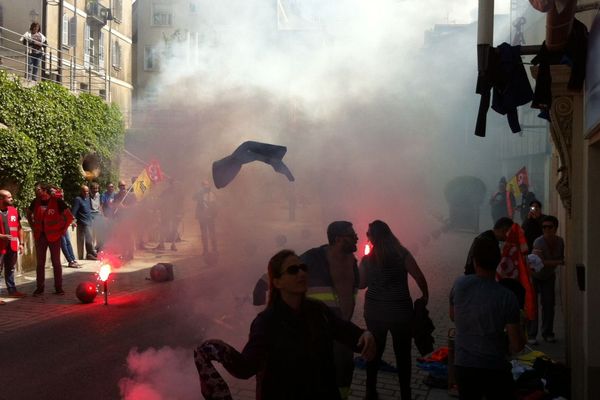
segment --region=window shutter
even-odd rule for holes
[[[99,67],[101,68],[105,68],[104,61],[104,32],[100,29],[99,36],[98,45],[99,63]]]
[[[77,18],[78,17],[74,16],[69,19],[69,26],[68,31],[69,29],[69,35],[68,44],[73,47],[76,46],[77,40]]]
[[[85,26],[84,39],[84,67],[88,69],[90,62],[90,47],[91,49],[90,42],[90,38],[91,32],[90,27],[86,22]]]

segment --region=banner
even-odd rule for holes
[[[529,185],[529,180],[527,170],[524,165],[507,183],[507,190],[513,193],[515,197],[521,196],[521,192],[519,186],[523,184]]]
[[[149,192],[152,187],[163,179],[163,175],[158,162],[153,160],[146,168],[145,167],[135,181],[133,185],[133,191],[137,201],[141,201]]]

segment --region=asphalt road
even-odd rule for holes
[[[150,347],[159,348],[163,346],[192,348],[201,341],[204,328],[209,322],[196,309],[198,296],[211,296],[211,288],[201,275],[182,280],[155,285],[150,289],[109,299],[110,304],[106,307],[97,299],[96,303],[88,305],[72,305],[82,309],[63,317],[51,319],[19,330],[3,334],[0,339],[0,399],[120,399],[118,381],[127,375],[126,359],[130,350],[136,346],[141,351]]]

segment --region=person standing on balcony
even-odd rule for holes
[[[20,41],[27,46],[28,51],[26,79],[37,81],[38,77],[38,68],[47,43],[46,37],[40,32],[40,24],[36,22],[32,22],[29,30],[21,37]]]

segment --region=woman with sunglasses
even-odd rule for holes
[[[335,315],[323,302],[306,298],[307,284],[307,267],[292,250],[282,250],[271,258],[268,265],[269,287],[269,296],[267,308],[258,315],[252,323],[248,342],[240,354],[227,348],[221,358],[229,361],[222,364],[236,378],[247,379],[257,374],[257,400],[337,400],[341,399],[336,383],[333,349],[333,340],[341,341],[368,360],[373,358],[376,349],[373,336],[349,321],[345,321]],[[210,374],[201,372],[202,366],[199,370],[204,394],[208,392],[205,381],[210,380]],[[208,341],[209,351],[215,348],[228,346],[217,341]],[[206,352],[201,345],[196,354],[196,362],[198,366],[198,352]]]
[[[360,265],[360,288],[368,288],[365,295],[364,316],[368,329],[375,336],[377,351],[375,358],[367,363],[366,400],[378,399],[378,395],[376,390],[378,369],[385,346],[387,334],[391,331],[401,393],[402,400],[411,399],[411,355],[412,337],[410,325],[413,314],[413,304],[409,291],[407,274],[411,274],[422,292],[422,299],[426,305],[428,298],[428,286],[424,276],[410,252],[404,247],[400,243],[386,223],[376,219],[369,226],[367,234],[369,240],[373,247],[371,252],[362,259]]]

